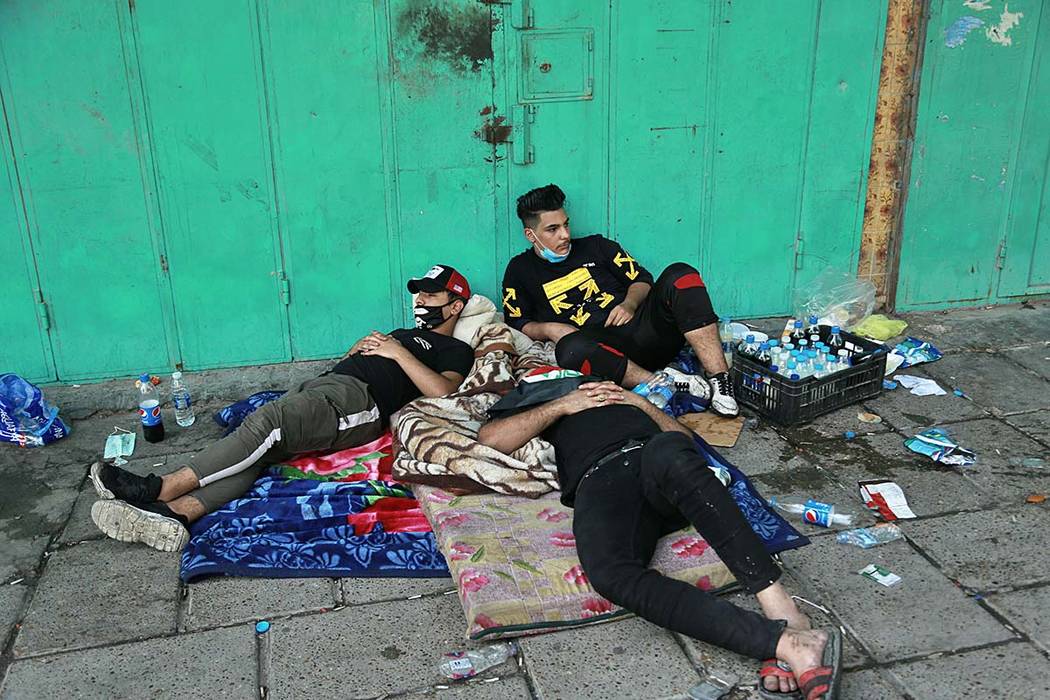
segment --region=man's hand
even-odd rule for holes
[[[562,415],[572,415],[589,409],[623,402],[625,393],[622,387],[610,381],[583,383],[574,391],[558,399],[557,403]]]
[[[373,355],[383,357],[397,361],[406,351],[403,345],[396,339],[390,336],[374,331],[359,342],[362,346],[360,350],[362,355]]]
[[[626,301],[614,307],[610,312],[605,322],[605,327],[614,326],[621,326],[630,322],[634,316],[636,308],[632,306]]]

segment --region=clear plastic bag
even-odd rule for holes
[[[797,318],[807,318],[815,315],[821,324],[832,326],[836,325],[842,328],[851,328],[870,316],[875,306],[876,289],[873,283],[867,280],[861,280],[851,274],[829,267],[824,270],[809,284],[795,290],[793,307],[798,314]]]

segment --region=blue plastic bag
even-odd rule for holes
[[[58,416],[58,408],[49,406],[43,396],[43,392],[35,385],[12,373],[0,374],[0,442],[6,442],[25,447],[37,447],[49,444],[64,437],[70,433],[70,429]]]

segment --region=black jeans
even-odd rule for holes
[[[642,447],[601,465],[580,482],[575,499],[574,534],[582,567],[596,591],[609,600],[658,625],[759,660],[774,658],[776,645],[786,623],[768,619],[682,581],[671,579],[648,567],[658,539],[691,523],[712,547],[746,590],[755,594],[777,581],[781,572],[729,494],[707,466],[691,440],[682,433],[668,432],[653,437]]]
[[[628,359],[648,370],[658,370],[674,359],[685,343],[684,334],[718,321],[706,288],[696,269],[684,263],[674,263],[666,268],[657,279],[652,289],[629,323],[622,326],[584,328],[563,337],[555,346],[558,366],[607,378],[622,384]]]

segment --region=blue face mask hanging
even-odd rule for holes
[[[544,246],[540,249],[540,255],[546,260],[551,263],[559,263],[565,260],[571,252],[571,243],[569,249],[564,255],[558,255]]]

